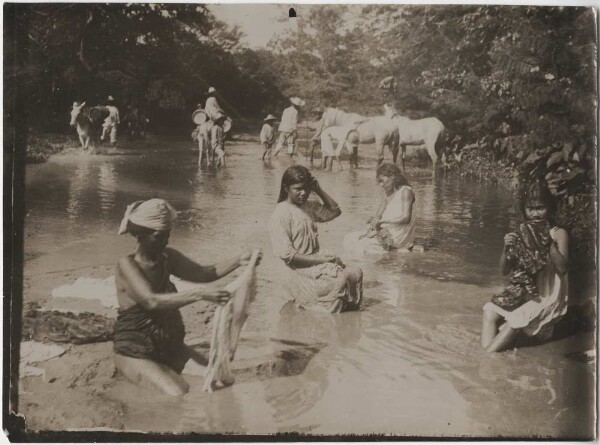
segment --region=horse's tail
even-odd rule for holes
[[[444,160],[447,160],[448,155],[446,150],[447,144],[446,145],[447,139],[447,133],[444,125],[440,121],[441,129],[435,142],[435,151],[439,160],[444,155]]]

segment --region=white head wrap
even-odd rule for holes
[[[172,222],[177,216],[176,210],[165,200],[158,198],[154,198],[146,201],[136,201],[128,206],[119,228],[118,235],[127,233],[127,227],[129,221],[136,225],[158,231],[171,230]]]

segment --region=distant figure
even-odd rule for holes
[[[540,182],[533,185],[520,195],[520,207],[524,220],[516,231],[505,235],[500,264],[504,274],[511,274],[510,284],[503,291],[493,296],[490,302],[484,305],[481,333],[481,344],[487,352],[498,352],[511,347],[520,333],[546,340],[553,334],[554,324],[567,313],[568,293],[568,234],[564,229],[555,225],[552,198],[545,184]]]
[[[383,192],[379,206],[374,217],[369,220],[369,226],[366,232],[353,232],[345,236],[343,243],[345,251],[360,253],[378,253],[395,249],[404,249],[409,250],[413,248],[415,221],[415,213],[414,208],[415,196],[408,182],[396,165],[384,162],[377,170],[377,180]]]
[[[216,90],[214,87],[210,87],[208,91],[208,97],[204,109],[205,112],[211,120],[215,121],[218,117],[225,114],[218,101],[216,97]]]
[[[297,122],[298,120],[299,108],[305,105],[305,102],[301,99],[297,97],[290,98],[291,105],[283,111],[281,121],[278,129],[279,133],[279,137],[274,154],[276,157],[285,144],[287,144],[287,152],[290,157],[294,156],[296,137],[297,139]]]
[[[281,267],[280,273],[282,283],[297,305],[306,309],[335,313],[359,309],[362,301],[362,270],[356,267],[346,266],[337,256],[324,253],[320,249],[316,223],[328,222],[338,217],[341,211],[336,201],[322,189],[317,181],[304,166],[295,165],[288,168],[283,174],[278,202],[270,221],[269,228],[272,249]],[[319,201],[308,199],[312,191],[319,197]]]
[[[261,144],[264,150],[261,159],[264,160],[266,155],[269,160],[271,157],[272,147],[275,141],[275,131],[273,125],[276,121],[276,117],[271,114],[268,114],[264,121],[265,122],[261,130],[260,137]]]
[[[343,170],[342,165],[339,158],[343,147],[346,146],[348,151],[351,156],[353,155],[353,149],[348,140],[349,134],[354,131],[352,127],[346,127],[335,126],[324,129],[321,133],[320,140],[321,140],[322,164],[322,168],[332,170],[334,156],[341,170]],[[334,149],[333,141],[337,141],[337,148]]]
[[[120,122],[119,111],[115,105],[115,101],[113,97],[109,95],[106,102],[106,107],[109,111],[109,115],[104,121],[102,134],[100,140],[104,141],[107,135],[110,135],[110,142],[112,146],[116,145],[117,139],[117,128]]]
[[[215,161],[217,167],[225,167],[224,135],[223,123],[225,122],[226,116],[224,115],[220,115],[214,120],[214,124],[211,130],[211,147],[213,152],[216,157],[216,163]]]

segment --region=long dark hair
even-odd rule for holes
[[[376,175],[377,177],[382,176],[393,178],[393,183],[396,190],[403,186],[407,186],[409,185],[408,181],[399,168],[395,164],[387,163],[383,163],[377,168]]]
[[[282,177],[281,184],[280,193],[278,199],[278,203],[287,200],[288,195],[287,188],[292,185],[300,183],[304,185],[306,188],[310,187],[311,182],[313,178],[308,169],[301,165],[295,165],[287,168]]]
[[[518,206],[524,220],[526,220],[526,214],[525,209],[530,203],[541,202],[547,210],[547,219],[551,224],[555,224],[555,220],[554,216],[556,210],[555,201],[544,180],[539,178],[532,183],[521,186],[518,195]]]

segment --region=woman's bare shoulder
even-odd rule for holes
[[[561,239],[568,239],[568,232],[563,228],[556,226],[554,226],[550,231],[551,236],[555,241]]]

